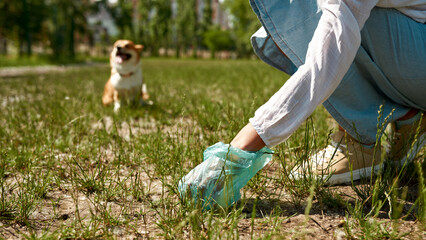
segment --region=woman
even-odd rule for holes
[[[340,126],[338,131],[332,136],[332,144],[309,159],[311,172],[333,184],[351,182],[351,172],[354,180],[370,175],[372,167],[376,172],[379,168],[381,152],[380,141],[376,142],[377,125],[392,123],[396,138],[388,157],[396,162],[411,160],[426,142],[426,117],[421,118],[426,107],[426,0],[328,0],[324,1],[308,0],[249,0],[263,27],[252,36],[253,48],[258,56],[267,63],[290,75],[290,79],[262,106],[255,113],[248,124],[239,132],[229,145],[223,144],[208,148],[204,154],[204,161],[181,180],[179,188],[183,196],[190,187],[193,197],[201,194],[204,200],[210,197],[222,206],[232,204],[239,199],[239,189],[269,160],[264,158],[265,146],[272,147],[284,141],[297,129],[319,104],[323,104]],[[225,174],[233,176],[230,185],[221,184]],[[412,135],[420,125],[420,134],[414,145]],[[304,175],[297,167],[291,172],[296,178]],[[218,174],[213,175],[209,171],[215,165]],[[236,170],[235,162],[245,165]],[[382,115],[387,117],[378,118],[378,110]],[[243,154],[254,154],[238,158]],[[244,175],[244,181],[239,180]]]
[[[314,110],[321,102],[341,127],[332,137],[334,144],[311,158],[312,173],[326,176],[334,172],[329,180],[330,184],[350,182],[350,165],[352,165],[354,181],[370,174],[372,165],[378,171],[380,160],[380,146],[375,148],[376,143],[378,110],[382,106],[381,114],[387,116],[392,112],[388,122],[392,122],[397,135],[401,136],[395,144],[390,157],[397,161],[404,161],[409,149],[404,146],[411,143],[409,139],[411,129],[420,118],[422,111],[426,110],[426,1],[396,0],[392,1],[364,0],[331,0],[318,3],[314,1],[249,0],[263,27],[251,38],[256,53],[262,60],[292,76],[270,100],[258,109],[248,125],[241,130],[231,143],[234,147],[249,151],[256,151],[265,146],[272,147],[286,140]],[[424,132],[426,123],[423,119],[420,137],[414,153],[410,154],[411,160],[426,141]],[[293,173],[298,177],[298,170]]]

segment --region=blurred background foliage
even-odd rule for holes
[[[75,0],[1,0],[0,5],[0,66],[7,65],[5,59],[38,59],[40,63],[47,62],[65,63],[83,60],[106,60],[111,46],[116,39],[130,39],[145,46],[144,54],[148,56],[206,58],[247,58],[254,55],[250,45],[250,36],[256,31],[260,24],[250,7],[248,0]]]

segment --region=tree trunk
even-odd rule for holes
[[[70,20],[70,24],[69,41],[68,49],[69,53],[69,55],[73,60],[75,57],[75,49],[74,45],[75,41],[74,37],[75,29],[75,22],[74,18],[75,12],[73,8]]]
[[[29,14],[28,10],[27,1],[26,0],[22,0],[23,6],[23,15],[24,33],[26,41],[26,55],[31,56],[32,54],[32,49],[31,36],[29,26],[29,20],[28,18]]]
[[[180,52],[181,48],[180,45],[177,45],[176,48],[175,56],[176,58],[180,58]]]
[[[8,53],[8,45],[7,38],[6,38],[2,35],[0,33],[0,54],[3,55],[7,55]]]
[[[193,50],[192,53],[192,58],[196,59],[198,57],[197,55],[198,47],[198,43],[196,39],[194,41],[193,39],[192,50]]]

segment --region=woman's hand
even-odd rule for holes
[[[253,126],[249,123],[243,128],[240,131],[231,142],[231,145],[242,150],[249,151],[257,151],[264,147],[266,145],[265,144],[256,131]]]

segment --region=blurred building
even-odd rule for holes
[[[90,27],[93,30],[94,34],[95,41],[99,41],[105,33],[106,34],[113,37],[118,35],[118,30],[116,26],[113,18],[106,8],[106,6],[98,0],[90,0],[93,4],[98,4],[98,11],[87,16],[87,20]],[[219,26],[223,29],[228,29],[230,28],[228,15],[223,8],[220,0],[211,0],[212,18],[212,23]],[[205,7],[205,0],[196,0],[196,6],[194,6],[196,9],[198,18],[200,21],[203,17],[203,11]],[[177,0],[171,0],[173,15],[175,17],[178,10]],[[138,14],[135,6],[132,14],[134,17],[134,19],[137,19]],[[132,4],[137,7],[138,0],[132,0]],[[110,4],[115,4],[116,1],[109,1]]]
[[[94,40],[96,41],[100,41],[102,37],[106,34],[108,36],[117,36],[118,34],[118,30],[115,24],[115,22],[113,18],[109,12],[107,10],[105,5],[103,4],[98,4],[98,11],[87,16],[87,21],[90,27],[94,34]]]
[[[226,13],[223,8],[220,0],[210,0],[211,2],[212,14],[212,23],[216,25],[218,25],[223,29],[228,29],[230,28],[228,15]],[[203,17],[203,11],[205,7],[205,0],[196,0],[196,6],[195,6],[198,18],[200,21]],[[172,0],[172,6],[173,16],[176,16],[176,12],[178,11],[178,7],[177,0]]]
[[[229,29],[230,27],[229,22],[228,15],[224,10],[219,0],[212,0],[212,11],[213,9],[212,17],[213,23],[218,25],[221,26],[222,29]]]

